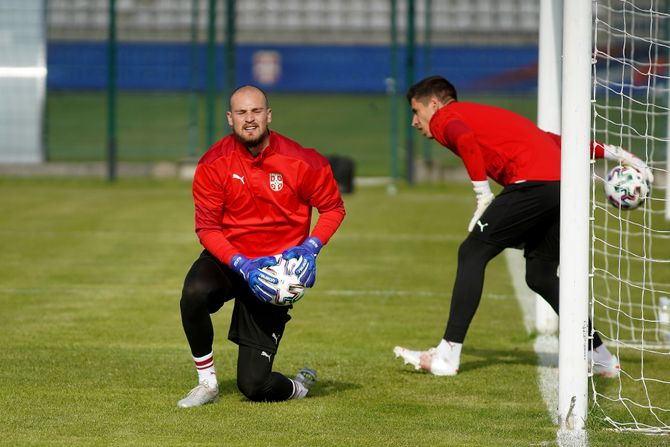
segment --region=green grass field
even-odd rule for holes
[[[538,389],[533,338],[526,333],[502,255],[490,263],[482,303],[467,338],[459,376],[443,379],[414,371],[393,357],[392,349],[397,343],[421,349],[436,344],[444,331],[455,267],[455,254],[472,211],[473,199],[468,185],[452,184],[401,189],[397,195],[388,196],[383,189],[361,189],[345,198],[348,215],[342,227],[320,256],[317,286],[295,307],[275,364],[277,369],[291,375],[306,364],[318,369],[320,378],[309,399],[269,404],[247,402],[234,386],[236,347],[225,339],[231,308],[227,306],[214,316],[216,331],[215,352],[222,396],[217,404],[190,410],[177,409],[176,401],[195,384],[195,373],[180,322],[178,305],[183,277],[200,248],[194,234],[189,183],[124,180],[112,185],[100,180],[0,179],[0,243],[3,248],[0,268],[0,446],[80,446],[103,445],[138,446],[549,446],[556,445],[555,428]],[[589,424],[590,446],[657,446],[670,444],[668,437],[612,433],[594,414]],[[617,382],[600,383],[614,391]]]

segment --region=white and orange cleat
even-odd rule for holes
[[[292,394],[289,399],[302,399],[306,397],[314,382],[316,382],[317,374],[315,370],[307,367],[305,367],[300,370],[296,376],[292,381],[294,385],[294,389]]]
[[[588,365],[590,373],[596,376],[607,378],[615,378],[619,377],[621,369],[619,359],[608,350],[606,346],[602,343],[598,348],[588,351],[587,356]]]
[[[431,348],[426,351],[413,351],[400,346],[395,346],[394,351],[396,358],[401,357],[404,361],[404,363],[413,365],[416,370],[424,370],[429,372],[434,375],[441,376],[455,376],[458,372],[458,365],[454,365],[439,355],[436,348]]]
[[[619,377],[621,368],[620,363],[616,356],[611,356],[608,360],[602,361],[594,360],[592,364],[591,358],[588,359],[590,368],[593,375],[602,377],[607,378],[615,378]]]

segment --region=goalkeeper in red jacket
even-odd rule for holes
[[[234,300],[228,338],[238,345],[237,370],[237,387],[249,399],[255,401],[279,401],[304,398],[317,373],[305,367],[292,379],[272,370],[276,353],[290,315],[289,308],[270,304],[275,292],[268,282],[274,280],[261,269],[278,263],[273,255],[281,254],[286,259],[302,257],[300,281],[307,287],[313,286],[316,275],[316,256],[338,228],[345,215],[344,205],[330,166],[324,156],[268,129],[272,116],[265,93],[253,86],[242,86],[232,93],[227,118],[233,132],[212,146],[199,161],[193,181],[196,232],[204,250],[192,266],[185,279],[180,303],[182,323],[198,376],[198,384],[177,405],[183,408],[198,406],[216,401],[219,395],[213,352],[214,331],[210,315],[216,312],[227,302]],[[312,208],[318,210],[318,219],[311,229]]]
[[[423,351],[413,351],[397,345],[393,352],[418,369],[423,369],[435,375],[456,375],[459,369],[461,348],[480,301],[487,263],[508,247],[523,248],[526,261],[526,281],[529,287],[545,299],[558,314],[559,308],[559,280],[557,274],[559,264],[560,182],[560,136],[542,130],[529,120],[515,113],[496,107],[458,101],[455,87],[441,76],[431,76],[409,88],[407,96],[413,111],[412,125],[428,138],[436,140],[461,158],[472,182],[476,198],[476,207],[468,227],[469,234],[459,248],[457,269],[448,321],[444,335],[436,347]],[[593,362],[593,373],[608,377],[619,376],[619,360],[609,352],[595,331],[589,355]],[[651,171],[643,161],[619,147],[592,142],[591,149],[593,157],[613,159],[636,167],[650,183],[653,179]],[[488,177],[504,187],[497,197],[491,192]]]

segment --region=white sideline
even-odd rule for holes
[[[541,394],[554,424],[558,425],[558,337],[551,335],[538,335],[534,343],[534,349],[538,357],[538,379]],[[534,332],[535,304],[535,293],[530,290],[525,283],[525,262],[521,250],[507,249],[504,252],[515,293],[523,312],[526,330],[530,333]],[[588,447],[588,439],[585,431],[577,433],[558,430],[556,442],[561,447]]]

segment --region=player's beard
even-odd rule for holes
[[[266,128],[265,132],[261,133],[258,137],[254,138],[249,138],[244,136],[237,132],[234,133],[237,140],[244,146],[249,150],[254,149],[258,149],[260,150],[264,148],[259,147],[269,136],[269,128]]]

